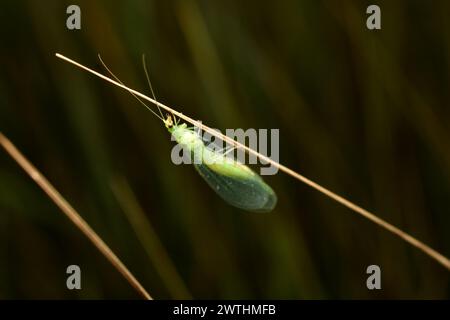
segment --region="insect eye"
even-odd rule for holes
[[[173,126],[173,121],[171,115],[167,114],[166,116],[166,120],[164,121],[167,128],[172,128]]]

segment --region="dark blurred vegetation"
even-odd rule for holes
[[[278,192],[279,206],[270,214],[247,213],[229,206],[216,196],[190,166],[175,166],[169,158],[173,143],[163,125],[127,93],[54,57],[56,51],[104,73],[97,52],[126,85],[149,93],[140,60],[142,52],[147,54],[151,77],[159,100],[215,128],[280,128],[281,162],[368,209],[450,256],[450,84],[450,2],[409,0],[381,1],[336,0],[228,1],[76,1],[82,11],[82,30],[66,30],[66,7],[75,1],[30,1],[2,1],[0,16],[1,25],[0,128],[36,165],[104,239],[155,298],[163,298],[343,298],[450,298],[449,273],[434,261],[404,242],[286,175],[264,178]],[[0,298],[139,298],[133,289],[6,154],[0,152]],[[376,2],[382,8],[382,31],[366,30],[366,6]],[[82,291],[66,290],[66,266],[77,263],[82,269]],[[366,290],[366,266],[377,263],[382,269],[382,291]]]

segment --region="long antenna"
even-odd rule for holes
[[[137,96],[137,95],[130,91],[131,95],[134,97],[144,106],[150,111],[157,117],[161,120],[163,121],[165,120],[163,116],[159,107],[160,106],[157,106],[161,116],[158,115],[155,111],[142,101],[142,99]],[[98,54],[98,57],[100,61],[103,66],[112,77],[117,80],[120,84],[124,85],[122,81],[109,69],[102,59],[100,54]]]
[[[148,69],[146,61],[146,57],[144,53],[142,56],[142,61],[143,67],[150,90],[152,94],[153,99],[156,101],[157,101],[152,84],[150,80]],[[159,106],[157,106],[158,108],[158,110],[161,116],[161,118],[164,118],[163,114]]]
[[[277,168],[285,173],[302,182],[353,211],[399,237],[411,245],[415,247],[442,265],[450,271],[450,260],[446,257],[429,246],[395,226],[380,218],[374,214],[326,188],[287,167],[228,137],[177,111],[147,96],[97,72],[77,62],[56,52],[57,57],[91,73],[146,100],[154,104],[184,120],[220,139],[259,158],[262,162],[266,162]]]

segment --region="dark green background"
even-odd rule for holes
[[[248,213],[226,205],[189,166],[175,166],[169,158],[173,143],[161,122],[123,91],[54,57],[56,51],[104,73],[97,59],[97,52],[127,85],[148,93],[140,58],[147,53],[151,77],[159,100],[215,128],[280,128],[280,162],[374,212],[450,257],[450,87],[450,1],[401,0],[389,1],[312,0],[252,1],[34,1],[2,1],[0,7],[0,128],[49,179],[111,247],[155,298],[305,298],[450,298],[449,271],[404,242],[283,173],[265,179],[278,193],[279,205],[269,214]],[[0,298],[139,298],[135,291],[4,152],[0,151]],[[382,31],[366,30],[366,6],[375,2],[382,8]],[[67,291],[65,268],[72,263],[82,267],[82,291]],[[366,290],[366,266],[377,263],[382,269],[382,291]],[[82,12],[82,30],[70,31],[65,28],[67,5],[78,4]],[[150,225],[139,222],[145,241],[141,242],[127,217],[143,213]],[[181,281],[170,270],[173,263]]]

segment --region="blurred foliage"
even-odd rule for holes
[[[142,52],[147,55],[151,78],[159,100],[215,128],[280,128],[281,162],[383,217],[450,257],[450,87],[450,2],[409,0],[375,1],[382,7],[382,31],[369,31],[366,27],[366,7],[373,2],[357,0],[205,1],[186,0],[172,1],[76,1],[82,12],[82,30],[70,31],[65,27],[66,7],[74,1],[2,1],[1,20],[0,128],[53,183],[112,248],[154,297],[319,299],[324,298],[450,298],[449,273],[438,264],[399,239],[282,173],[264,179],[278,192],[279,204],[270,214],[247,213],[226,205],[189,166],[176,166],[169,160],[173,143],[163,125],[127,93],[54,57],[56,51],[104,73],[96,53],[100,53],[110,68],[130,87],[149,93],[140,60]],[[0,298],[139,298],[132,288],[5,153],[0,152]],[[65,286],[67,265],[78,264],[82,271],[82,291],[68,291]],[[382,269],[382,291],[366,290],[366,266],[377,263]]]

